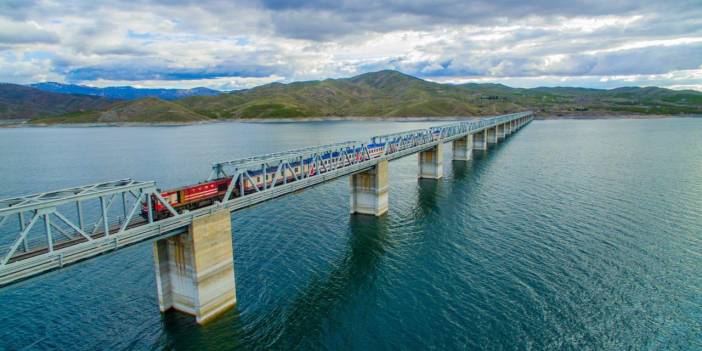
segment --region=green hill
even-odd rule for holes
[[[81,111],[104,109],[109,108],[113,103],[113,101],[105,98],[85,95],[56,93],[43,91],[33,88],[14,84],[0,83],[0,120],[15,119],[28,119],[43,116],[49,116]]]
[[[329,79],[321,81],[298,82],[287,84],[274,83],[246,90],[221,95],[215,98],[205,97],[186,98],[177,102],[197,112],[214,118],[295,117],[326,116],[451,116],[474,114],[480,111],[462,87],[429,82],[394,71],[369,73],[346,79]]]
[[[213,97],[194,97],[176,101],[198,113],[214,118],[247,118],[331,116],[391,116],[395,117],[488,115],[527,110],[533,110],[540,116],[638,114],[702,114],[702,93],[694,91],[677,91],[653,87],[645,88],[624,88],[609,90],[564,87],[527,89],[513,88],[498,84],[479,84],[473,83],[458,85],[433,83],[394,71],[380,71],[343,79],[332,79],[284,84],[276,83]]]
[[[209,119],[207,117],[200,115],[180,105],[175,103],[154,98],[148,98],[134,101],[116,103],[109,109],[102,111],[98,110],[75,112],[62,115],[34,119],[29,122],[37,124],[74,123],[160,123],[173,122],[177,123],[203,121]]]
[[[702,114],[702,93],[694,91],[678,91],[653,87],[642,88],[630,87],[608,90],[562,87],[545,87],[529,89],[513,88],[498,84],[479,84],[473,83],[457,85],[430,82],[395,71],[386,70],[364,74],[349,78],[299,82],[286,84],[276,83],[214,96],[189,97],[171,102],[149,99],[115,103],[106,109],[65,114],[57,117],[37,119],[38,123],[105,122],[187,122],[213,119],[280,118],[341,116],[420,117],[445,116],[479,116],[531,110],[543,117],[574,116],[600,116],[630,114],[669,115],[686,114]]]

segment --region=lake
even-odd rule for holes
[[[143,243],[0,289],[0,349],[63,349],[70,350],[119,349],[240,350],[271,348],[316,350],[479,349],[608,349],[702,349],[702,119],[535,121],[486,152],[474,150],[471,162],[450,161],[451,147],[446,147],[443,180],[418,180],[416,155],[390,163],[389,214],[379,218],[349,214],[349,186],[347,177],[233,213],[232,221],[238,306],[208,325],[199,327],[190,315],[158,312],[151,242]],[[0,128],[0,198],[116,179],[154,180],[163,188],[196,182],[207,177],[213,162],[307,146],[350,140],[437,124],[425,122],[341,121],[293,123],[226,123],[172,127]]]

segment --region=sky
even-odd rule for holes
[[[189,88],[201,86],[222,90],[242,89],[268,83],[347,77],[376,70],[393,69],[428,80],[446,83],[489,82],[518,87],[569,86],[612,88],[623,86],[659,86],[674,89],[693,89],[702,91],[702,0],[682,1],[617,0],[569,1],[488,0],[468,1],[441,0],[431,1],[317,1],[133,0],[129,1],[113,0],[0,0],[0,81],[21,84],[49,81],[102,87],[120,85],[144,87]]]

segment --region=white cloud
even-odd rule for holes
[[[52,61],[45,59],[15,60],[0,56],[0,82],[11,82],[21,84],[27,84],[35,82],[52,81],[63,82],[63,76],[52,71]]]
[[[0,17],[0,43],[7,44],[26,44],[49,43],[59,43],[59,37],[54,33],[45,29],[35,21],[29,21],[21,22],[9,20]]]
[[[390,68],[438,81],[491,81],[521,86],[575,84],[597,87],[613,87],[619,84],[659,84],[665,86],[700,86],[700,76],[685,77],[680,74],[702,66],[702,9],[693,1],[672,1],[663,5],[656,1],[594,1],[590,3],[537,1],[525,2],[476,0],[470,3],[446,0],[439,6],[432,2],[391,3],[375,2],[307,2],[294,5],[267,0],[217,1],[71,1],[46,0],[35,4],[18,3],[10,8],[0,4],[0,80],[20,83],[47,80],[66,81],[98,86],[125,85],[156,87],[192,87],[201,85],[222,89],[237,89],[275,81],[288,81],[347,76],[371,70]]]
[[[199,87],[211,87],[209,88],[225,91],[246,89],[265,84],[276,82],[283,81],[283,77],[274,75],[267,77],[225,77],[209,79],[170,80],[140,80],[136,81],[130,80],[108,80],[100,79],[89,81],[80,81],[75,83],[88,86],[99,87],[130,86],[138,88],[170,88],[187,89]]]

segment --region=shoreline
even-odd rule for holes
[[[226,123],[296,123],[342,121],[397,122],[408,122],[455,121],[484,118],[489,116],[449,116],[427,117],[385,117],[347,116],[345,117],[304,117],[282,118],[255,118],[233,119],[220,119],[186,122],[132,122],[78,123],[34,124],[28,123],[29,120],[20,120],[14,121],[8,120],[0,121],[0,128],[83,128],[106,127],[169,127]],[[702,118],[702,115],[640,115],[624,114],[622,115],[595,115],[539,116],[535,120],[549,121],[560,120],[611,120],[634,119],[657,119],[680,118]]]

